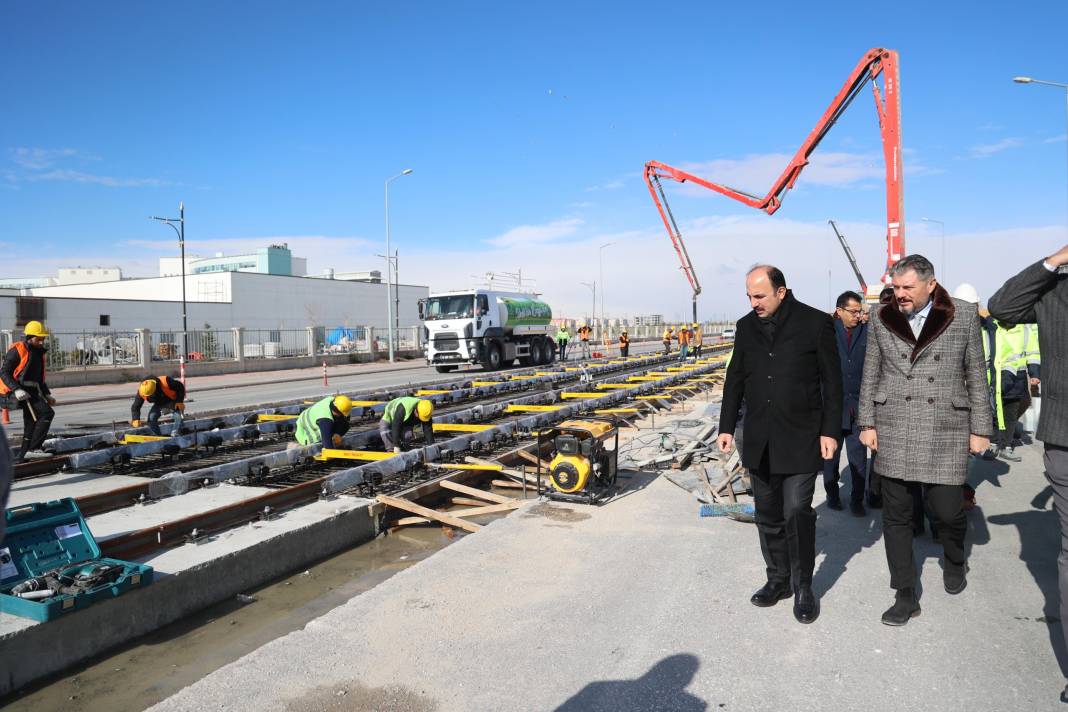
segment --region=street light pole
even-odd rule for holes
[[[1030,77],[1022,76],[1014,77],[1014,82],[1024,84],[1038,84],[1056,87],[1065,90],[1066,104],[1066,151],[1068,151],[1068,83],[1054,82],[1042,80],[1034,79]],[[1068,209],[1068,203],[1065,208]]]
[[[603,335],[605,328],[605,318],[604,293],[605,291],[603,286],[604,282],[603,277],[603,249],[614,244],[612,241],[601,245],[599,248],[599,280],[601,284],[601,311],[600,326],[601,334]]]
[[[175,230],[179,239],[181,268],[182,318],[183,346],[180,360],[183,365],[188,353],[188,336],[186,291],[185,254],[184,247],[185,243],[184,234],[184,201],[181,201],[179,207],[179,218],[175,219],[150,216],[154,220],[167,224]],[[174,223],[178,223],[177,228]]]
[[[944,281],[944,286],[949,289],[948,270],[946,259],[945,228],[945,223],[940,220],[923,217],[921,221],[939,225],[941,237],[941,260],[940,271]]]
[[[583,282],[579,283],[586,286],[592,290],[593,298],[592,308],[591,315],[591,320],[596,319],[596,306],[597,302],[596,293],[596,288],[597,282],[595,281],[591,283]]]
[[[385,181],[385,215],[387,270],[387,321],[389,361],[393,363],[395,359],[394,342],[393,295],[393,286],[390,244],[389,195],[389,186],[391,182],[401,177],[412,173],[413,169],[408,168]]]

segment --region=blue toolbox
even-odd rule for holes
[[[101,551],[74,500],[64,499],[10,508],[6,512],[6,534],[0,546],[0,611],[40,621],[48,621],[101,600],[118,596],[132,588],[148,585],[153,579],[153,569],[145,565],[101,557]]]

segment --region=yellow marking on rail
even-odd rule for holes
[[[635,384],[604,383],[600,384],[596,384],[598,389],[624,389],[636,387]]]
[[[550,412],[558,410],[565,406],[543,405],[531,405],[511,404],[506,407],[506,412]]]
[[[477,387],[490,386],[501,385],[505,382],[499,381],[473,381],[472,384],[473,387]]]
[[[641,412],[636,408],[612,408],[610,409],[600,409],[594,410],[594,414],[635,414]]]
[[[447,389],[422,389],[415,391],[414,395],[418,396],[441,395],[450,393],[451,391]]]
[[[544,376],[558,375],[561,371],[535,371],[534,375],[539,377]]]
[[[125,434],[122,444],[132,444],[152,442],[171,439],[170,437],[166,436],[145,435],[129,434]]]
[[[674,375],[670,372],[658,371],[650,371],[645,375],[653,376],[657,376],[664,377]]]
[[[433,467],[446,469],[461,470],[502,471],[505,466],[498,464],[471,464],[449,463],[428,463]]]
[[[660,400],[669,399],[672,397],[668,394],[662,394],[658,395],[650,395],[636,396],[634,400]]]
[[[583,370],[582,368],[578,367],[565,367],[564,371],[569,372],[575,372]]]
[[[364,400],[360,401],[350,401],[354,407],[372,407],[378,405],[384,404],[386,401],[379,401]]]
[[[394,453],[390,453],[374,451],[364,451],[324,448],[319,455],[314,456],[316,460],[323,461],[334,459],[345,459],[367,461],[379,461],[387,459],[394,456]]]
[[[274,414],[259,414],[257,417],[257,422],[266,422],[281,421],[295,419],[299,416],[295,415]]]
[[[593,392],[574,392],[570,393],[563,393],[559,396],[564,399],[596,398],[604,396],[606,394]]]
[[[435,423],[431,425],[434,432],[479,432],[495,427],[487,424],[473,424],[451,423]]]
[[[695,386],[669,386],[662,389],[665,391],[693,390]]]
[[[644,382],[659,381],[663,377],[651,376],[631,376],[626,380],[633,382]]]
[[[527,380],[532,379],[538,377],[531,375],[514,375],[508,379],[514,381],[521,380]]]

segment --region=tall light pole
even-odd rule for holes
[[[175,219],[150,216],[154,220],[167,224],[176,230],[179,240],[181,265],[182,301],[182,315],[183,347],[180,359],[183,365],[188,353],[188,338],[187,315],[185,261],[184,242],[184,200],[179,204],[179,218]]]
[[[615,244],[614,242],[603,243],[599,248],[599,281],[601,285],[601,308],[600,329],[602,336],[605,329],[605,317],[604,294],[605,291],[603,286],[604,282],[603,277],[603,251],[605,248]]]
[[[593,296],[593,303],[591,315],[591,320],[596,319],[596,306],[597,302],[596,295],[596,286],[597,284],[596,281],[591,283],[583,282],[579,283],[586,286],[592,290]]]
[[[394,344],[393,295],[393,287],[392,270],[390,258],[390,231],[389,208],[389,187],[391,182],[403,176],[411,174],[414,169],[407,168],[400,173],[387,179],[385,183],[385,216],[386,238],[387,272],[387,320],[389,361],[393,363],[395,359]]]
[[[944,280],[944,286],[949,290],[948,270],[946,260],[945,229],[945,223],[940,220],[923,217],[921,221],[939,225],[941,237],[941,264],[939,269]]]
[[[1066,133],[1068,133],[1068,83],[1053,82],[1049,81],[1034,79],[1030,77],[1022,76],[1014,77],[1014,82],[1022,84],[1040,84],[1060,88],[1065,90],[1066,100]],[[1066,137],[1066,145],[1068,145],[1068,137]]]

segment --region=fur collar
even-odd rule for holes
[[[955,315],[955,306],[951,297],[939,283],[932,294],[932,306],[918,340],[913,334],[907,318],[899,309],[896,301],[883,306],[879,311],[879,318],[890,331],[913,346],[909,362],[914,362],[921,351],[945,331],[953,320]]]

